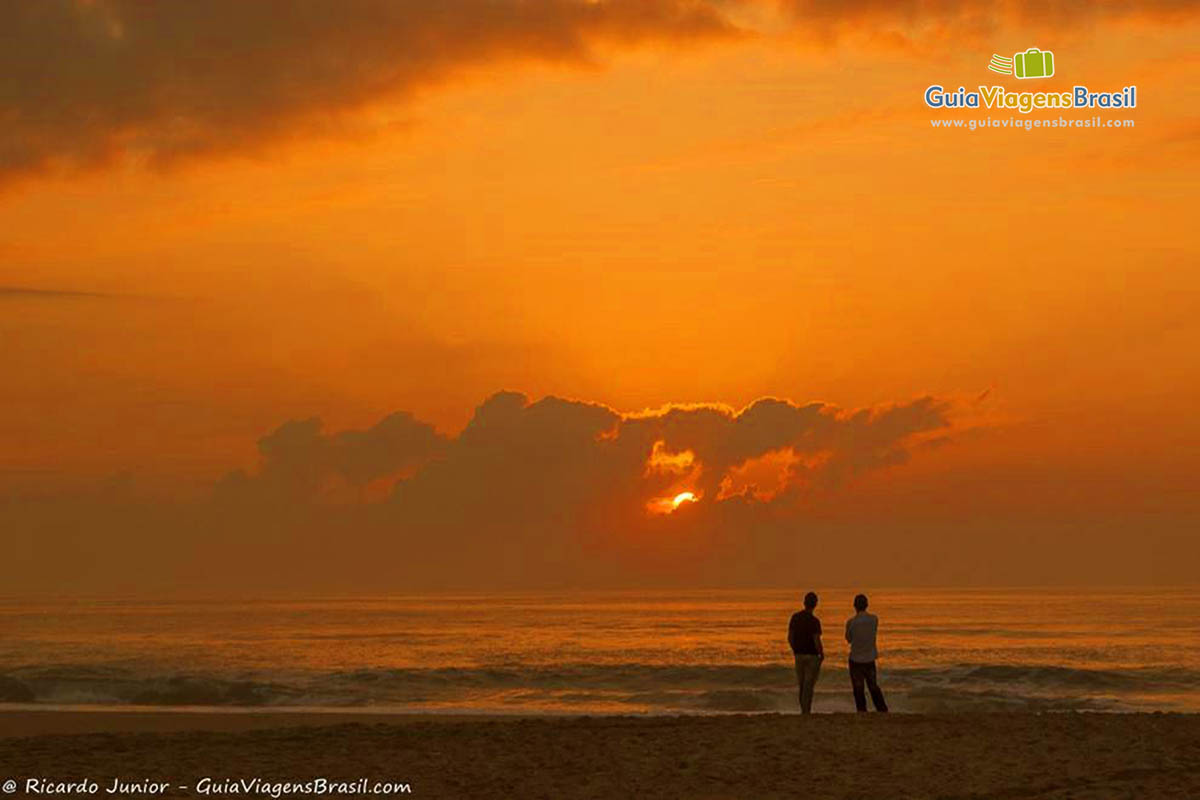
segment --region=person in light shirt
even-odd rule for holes
[[[878,656],[876,644],[878,628],[878,619],[876,615],[867,612],[868,600],[864,594],[858,594],[854,599],[856,614],[846,622],[845,639],[850,644],[849,663],[849,671],[857,712],[867,712],[867,706],[863,684],[869,691],[876,711],[887,712],[888,710],[883,693],[877,682],[876,660]]]

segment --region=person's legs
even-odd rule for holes
[[[857,712],[867,712],[867,707],[864,689],[865,675],[862,669],[863,665],[850,660],[849,665],[849,671],[856,708]]]
[[[819,675],[820,665],[820,659],[815,655],[798,656],[798,661],[804,661],[804,670],[800,680],[800,705],[803,714],[811,713],[811,709],[816,681]]]
[[[802,710],[804,705],[804,692],[806,664],[802,655],[797,653],[794,657],[796,675],[798,687],[798,702]]]
[[[817,680],[821,675],[821,659],[816,656],[810,656],[812,661],[808,674],[808,683],[804,687],[804,711],[806,715],[812,710],[812,695],[816,690],[817,684]]]
[[[810,713],[814,687],[819,671],[819,661],[815,655],[795,654],[795,664],[798,686],[798,700],[803,713]]]
[[[868,689],[870,693],[873,704],[877,712],[887,712],[888,710],[882,691],[877,682],[877,670],[875,662],[871,662],[864,671],[865,681]],[[860,710],[865,710],[865,701],[864,701]]]

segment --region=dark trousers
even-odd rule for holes
[[[887,713],[888,709],[882,691],[878,685],[876,665],[875,661],[867,662],[859,662],[849,661],[849,670],[857,712],[867,712],[867,706],[864,688],[864,684],[869,691],[876,711]]]

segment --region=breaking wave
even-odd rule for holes
[[[545,667],[518,665],[424,668],[369,669],[326,672],[261,672],[227,675],[186,672],[160,672],[103,664],[27,665],[0,673],[0,703],[180,707],[301,707],[397,709],[418,711],[483,710],[590,712],[699,713],[786,711],[796,709],[794,675],[790,665],[661,665],[629,664],[582,664]],[[1091,669],[1037,665],[962,664],[948,667],[888,668],[882,664],[881,680],[896,711],[1129,710],[1179,707],[1179,698],[1200,696],[1200,671],[1181,668]],[[825,710],[851,709],[845,667],[832,663],[824,668],[818,688],[818,708]]]

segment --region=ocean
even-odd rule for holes
[[[161,602],[123,599],[0,602],[0,702],[4,707],[193,709],[277,708],[452,713],[699,713],[796,711],[795,677],[785,635],[790,614],[799,607],[801,591],[719,591],[278,598]],[[880,616],[880,681],[894,711],[923,712],[1019,710],[1062,711],[1200,711],[1200,588],[1070,590],[880,590],[871,592],[871,610]],[[853,710],[842,633],[854,591],[818,589],[827,657],[816,689],[815,712]]]

